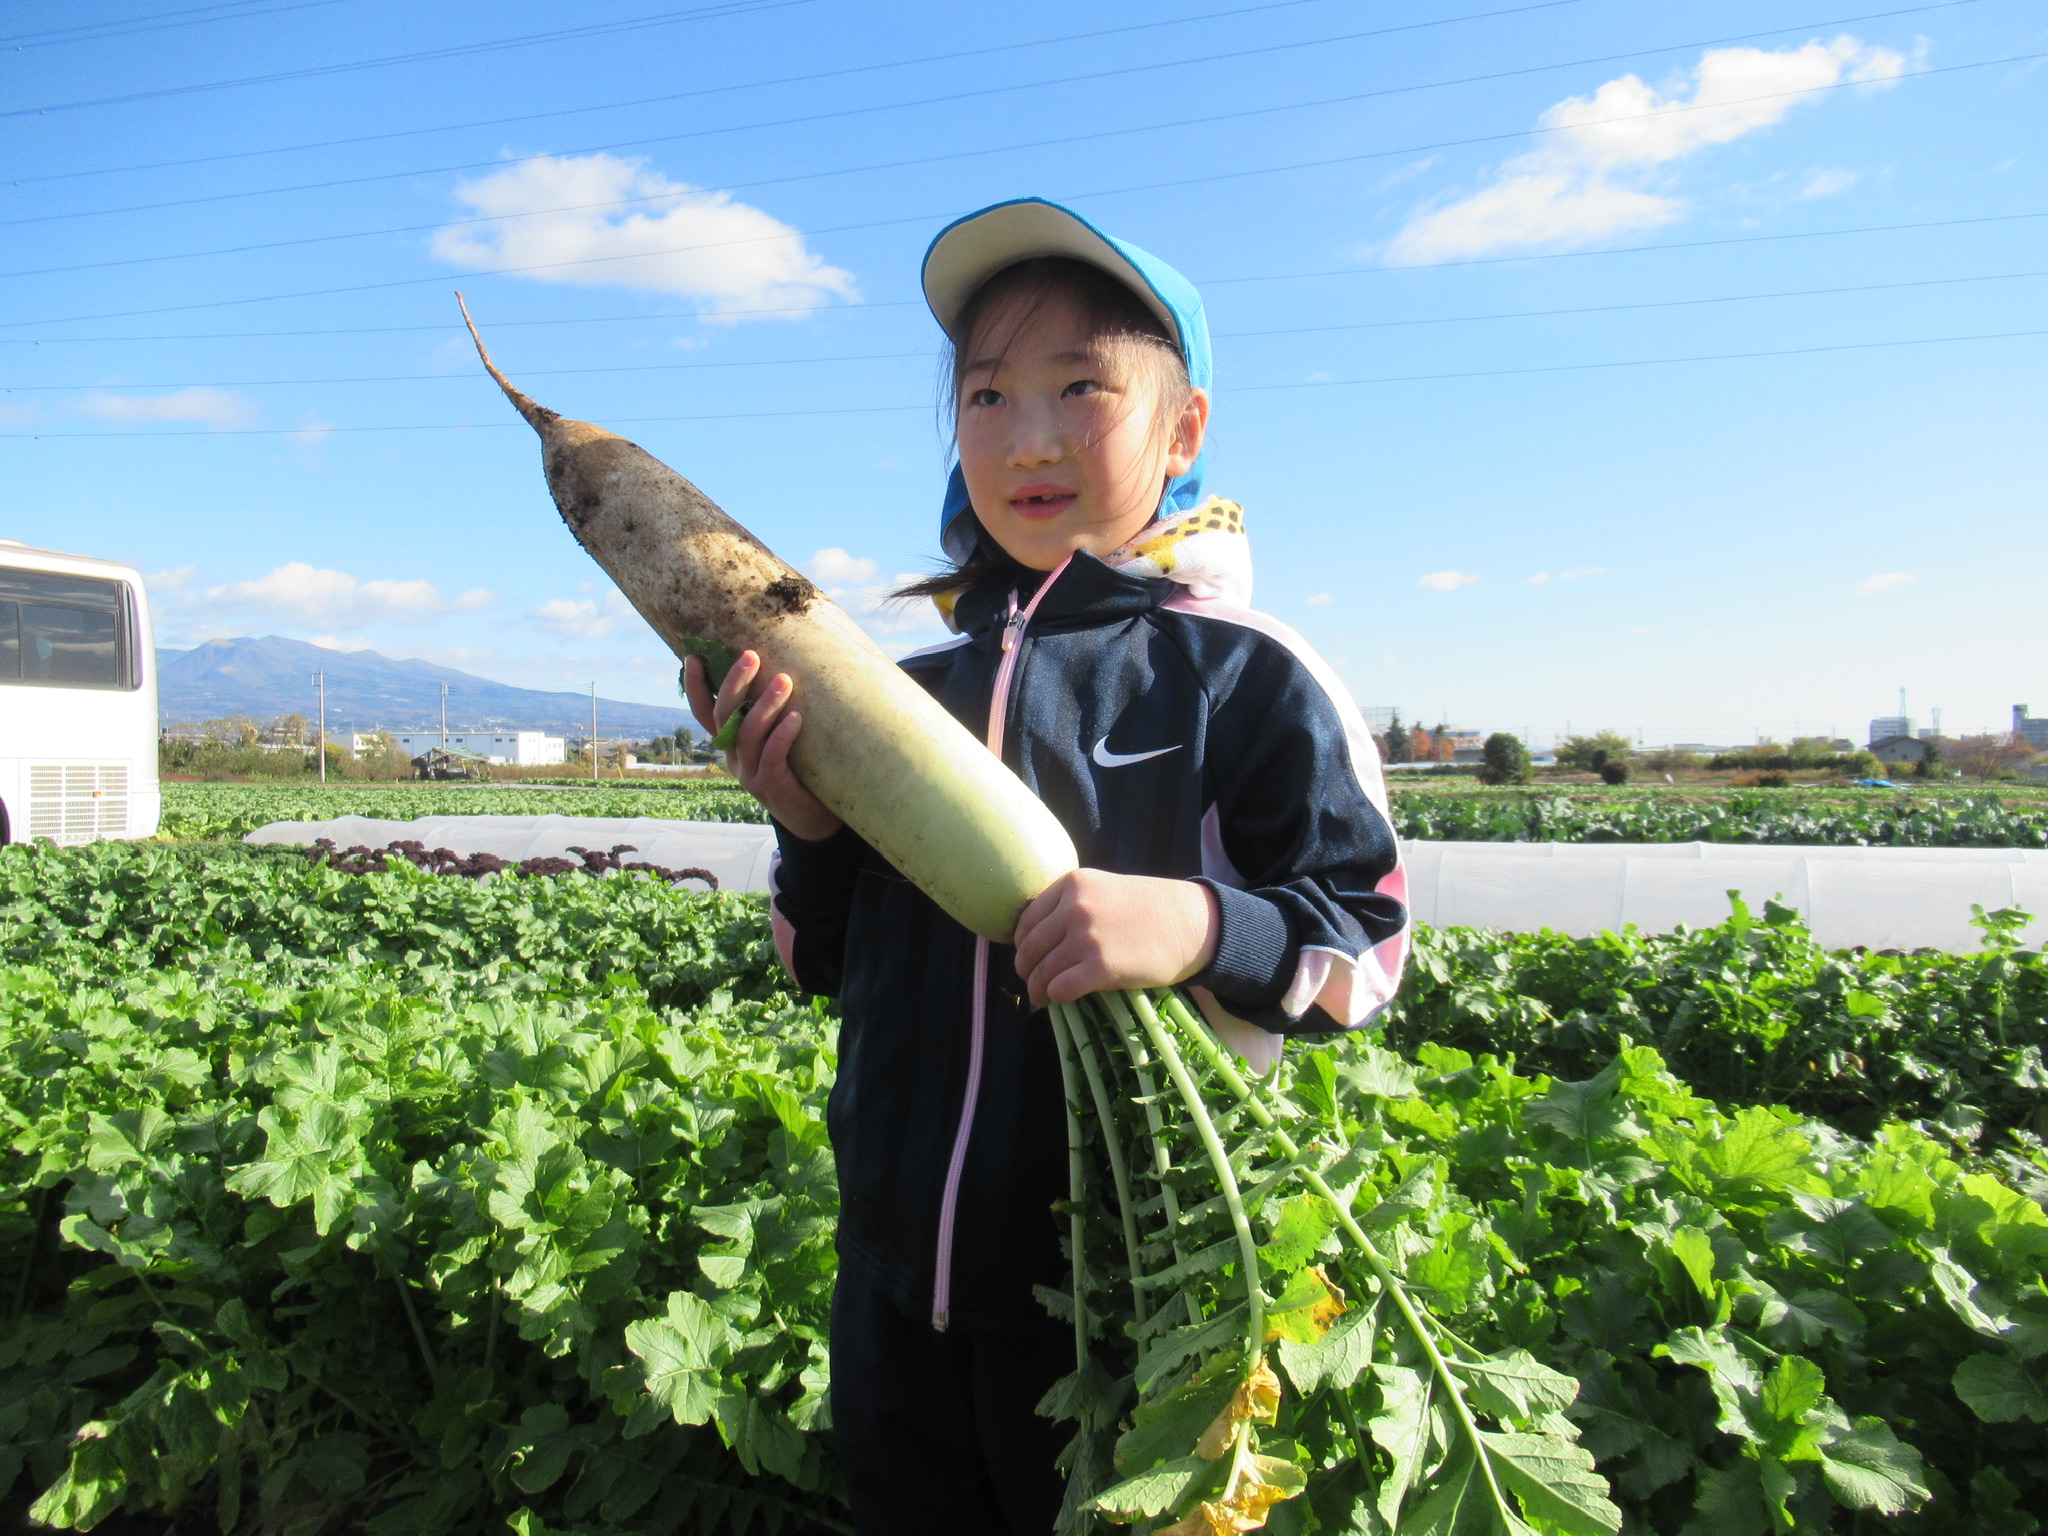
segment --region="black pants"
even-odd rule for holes
[[[863,1536],[1001,1536],[1049,1536],[1058,1512],[1065,1482],[1053,1462],[1075,1427],[1038,1416],[1033,1409],[1054,1383],[1073,1369],[1072,1328],[1048,1316],[1003,1332],[934,1331],[927,1316],[907,1316],[873,1290],[842,1275],[834,1291],[830,1345],[832,1418],[856,1528]]]

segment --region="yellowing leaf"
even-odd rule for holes
[[[1156,1531],[1154,1536],[1231,1536],[1237,1532],[1258,1527],[1247,1527],[1237,1524],[1233,1513],[1226,1505],[1204,1502],[1183,1519]]]
[[[1228,1536],[1263,1528],[1273,1505],[1298,1495],[1306,1488],[1306,1475],[1292,1463],[1263,1456],[1251,1456],[1244,1476],[1220,1499],[1202,1502],[1181,1521],[1157,1531],[1154,1536]]]
[[[1276,1418],[1281,1394],[1279,1378],[1262,1355],[1226,1405],[1209,1424],[1196,1444],[1195,1455],[1212,1461],[1227,1453],[1233,1445],[1239,1425],[1247,1421],[1271,1423]]]
[[[1266,1342],[1283,1339],[1303,1344],[1312,1344],[1320,1340],[1330,1327],[1347,1309],[1341,1297],[1317,1265],[1293,1273],[1286,1288],[1266,1312]]]

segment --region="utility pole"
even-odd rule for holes
[[[319,693],[317,742],[319,782],[324,785],[327,781],[325,703],[325,680],[324,669],[312,675],[312,680],[317,684]]]
[[[593,784],[599,782],[599,748],[597,736],[597,706],[596,683],[592,679],[591,686],[591,712],[590,745]]]
[[[440,697],[440,743],[441,751],[446,754],[448,747],[447,708],[448,685],[444,682],[439,685]]]

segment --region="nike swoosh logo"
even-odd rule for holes
[[[1107,768],[1125,766],[1160,756],[1179,749],[1178,745],[1136,753],[1114,753],[1106,750],[1107,734],[1095,744],[1091,754],[1092,759],[1097,765]]]

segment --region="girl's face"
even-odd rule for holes
[[[1200,453],[1208,409],[1207,392],[1196,390],[1177,420],[1161,423],[1159,387],[1134,343],[1108,344],[1089,339],[1071,306],[1058,300],[1000,311],[979,326],[971,342],[956,408],[960,463],[974,510],[986,530],[1010,556],[1029,569],[1051,570],[1076,549],[1103,556],[1126,543],[1151,521],[1168,479],[1188,471]]]

